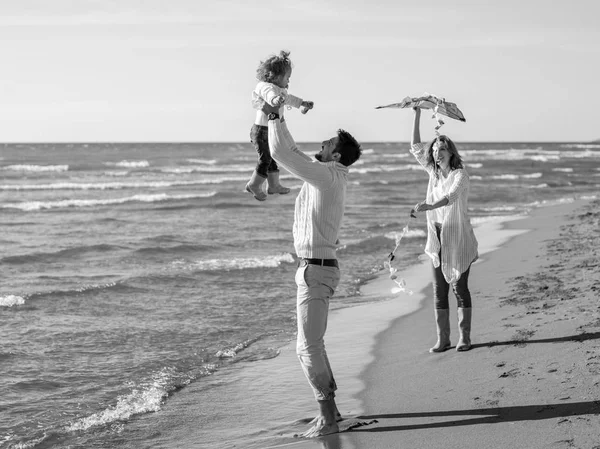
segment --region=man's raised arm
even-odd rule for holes
[[[268,120],[268,137],[271,156],[277,163],[288,171],[294,176],[320,189],[324,189],[331,186],[333,179],[333,175],[325,165],[314,163],[310,157],[299,150],[287,127],[286,123],[280,121],[279,117]],[[263,111],[268,114],[277,114],[277,111],[271,112],[274,108],[266,104],[263,107]]]

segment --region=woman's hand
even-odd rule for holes
[[[417,203],[414,208],[415,211],[417,212],[421,212],[431,210],[433,209],[431,205],[428,204],[424,201]]]

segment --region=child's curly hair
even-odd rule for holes
[[[261,61],[256,72],[256,78],[260,81],[272,83],[277,77],[292,69],[292,63],[289,57],[290,52],[282,50],[278,56],[272,55],[264,61]]]

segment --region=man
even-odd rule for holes
[[[344,212],[348,169],[360,157],[362,150],[356,140],[344,130],[339,130],[336,136],[322,143],[321,151],[315,155],[316,162],[298,149],[285,123],[280,121],[277,109],[266,104],[262,110],[268,114],[268,137],[272,158],[294,176],[305,181],[296,200],[293,230],[294,244],[299,261],[296,277],[297,291],[297,354],[306,377],[312,388],[319,407],[319,413],[313,421],[313,426],[302,436],[315,437],[339,432],[337,421],[340,417],[334,399],[337,388],[324,345],[324,337],[327,325],[329,302],[340,280],[339,266],[336,257],[336,246]]]

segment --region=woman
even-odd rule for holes
[[[427,240],[425,252],[432,260],[434,302],[438,341],[429,352],[442,352],[450,348],[450,330],[448,292],[451,285],[457,299],[458,307],[459,342],[456,347],[456,351],[467,351],[472,348],[470,336],[472,311],[471,296],[468,287],[468,279],[471,265],[478,257],[478,245],[468,216],[467,205],[469,190],[469,178],[455,145],[447,136],[439,136],[426,146],[420,141],[420,108],[413,108],[415,112],[412,138],[410,151],[429,174],[429,181],[426,200],[415,205],[416,212],[427,211]]]

